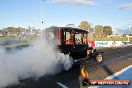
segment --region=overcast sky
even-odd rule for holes
[[[109,25],[113,27],[114,28],[126,26],[132,24],[132,0],[0,0],[0,29],[10,26],[18,27],[19,26],[24,27],[33,26],[37,28],[41,28],[41,18],[44,22],[42,25],[43,29],[44,28],[54,25],[59,26],[64,26],[68,24],[75,24],[77,27],[81,21],[85,20],[95,25],[99,24],[100,25]]]

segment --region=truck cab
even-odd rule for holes
[[[88,43],[87,39],[88,41],[87,37],[88,39],[88,32],[84,30],[78,28],[66,27],[49,27],[51,28],[47,28],[45,31],[46,38],[50,41],[54,41],[54,45],[56,42],[57,47],[60,51],[62,53],[66,54],[70,54],[70,57],[71,55],[73,59],[78,59],[83,58],[87,56],[87,51]]]
[[[91,47],[89,47],[88,42],[88,31],[77,28],[69,27],[49,27],[51,28],[47,28],[45,29],[45,33],[46,39],[47,39],[49,43],[54,44],[58,47],[55,47],[62,53],[70,55],[73,59],[75,62],[75,60],[78,61],[82,60],[88,56],[89,54],[89,57],[88,58],[96,60],[97,62],[101,62],[103,57],[101,53],[102,52],[98,52]],[[96,52],[91,52],[94,51]]]

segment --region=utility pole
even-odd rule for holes
[[[128,24],[128,29],[130,32],[131,28],[131,24]],[[127,37],[128,37],[128,41],[129,43],[130,39],[129,33]]]
[[[41,29],[40,30],[41,34],[40,34],[42,38],[43,32],[43,22],[44,24],[43,19],[43,6],[44,0],[41,0],[40,7],[41,5]]]
[[[131,26],[132,24],[127,24],[128,26],[128,30],[130,31],[131,30]],[[128,42],[130,42],[130,37],[128,33]],[[131,20],[132,18],[130,17],[127,19]],[[129,32],[129,33],[130,33],[131,32]]]
[[[128,43],[130,40],[129,34],[128,33]],[[130,32],[130,30],[131,26],[129,24],[128,28]]]

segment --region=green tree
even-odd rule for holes
[[[111,35],[113,33],[112,28],[111,26],[104,26],[103,31],[104,34],[107,35]]]
[[[12,27],[8,27],[3,29],[8,32],[14,32],[12,31],[16,28]]]
[[[103,30],[104,27],[101,25],[96,25],[95,28],[95,35],[98,36],[103,36],[104,35]]]
[[[13,35],[15,34],[19,35],[17,34],[21,34],[21,33],[26,31],[26,29],[21,27],[16,28],[14,27],[6,27],[8,28],[4,28],[5,33],[9,34],[7,33],[9,33]]]
[[[19,27],[14,29],[15,34],[20,34],[21,32],[21,28]]]
[[[79,26],[79,28],[86,30],[88,30],[88,32],[91,26],[87,21],[82,21]]]

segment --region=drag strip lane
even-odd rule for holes
[[[124,47],[123,48],[118,50],[118,48],[114,49],[110,49],[113,50],[117,51],[121,50],[119,51],[124,53],[125,54],[119,53],[121,55],[119,56],[115,54],[112,53],[114,52],[109,52],[109,53],[108,57],[110,55],[114,55],[116,56],[111,56],[111,59],[110,57],[106,58],[103,59],[105,60],[101,63],[97,64],[97,63],[94,65],[90,65],[88,66],[87,64],[86,68],[90,75],[90,78],[93,79],[102,79],[106,78],[106,77],[111,75],[120,70],[130,65],[132,65],[132,49],[131,47],[127,47],[125,50]],[[128,52],[127,50],[129,50],[129,54]],[[107,51],[105,54],[108,53]]]
[[[86,69],[89,73],[90,80],[91,79],[103,79],[107,77],[124,68],[131,64],[132,64],[132,46],[127,46],[129,47],[125,47],[109,48],[101,48],[100,50],[105,52],[104,55],[104,61],[102,63],[96,64],[98,63],[89,64],[85,64]],[[47,77],[44,76],[37,80],[29,79],[21,81],[21,83],[20,84],[8,87],[6,88],[61,88],[65,87],[72,88],[80,88],[80,82],[79,78],[80,74],[80,67],[75,67],[75,68],[68,71],[65,71],[58,74]],[[58,81],[60,85],[62,86],[58,85]]]

